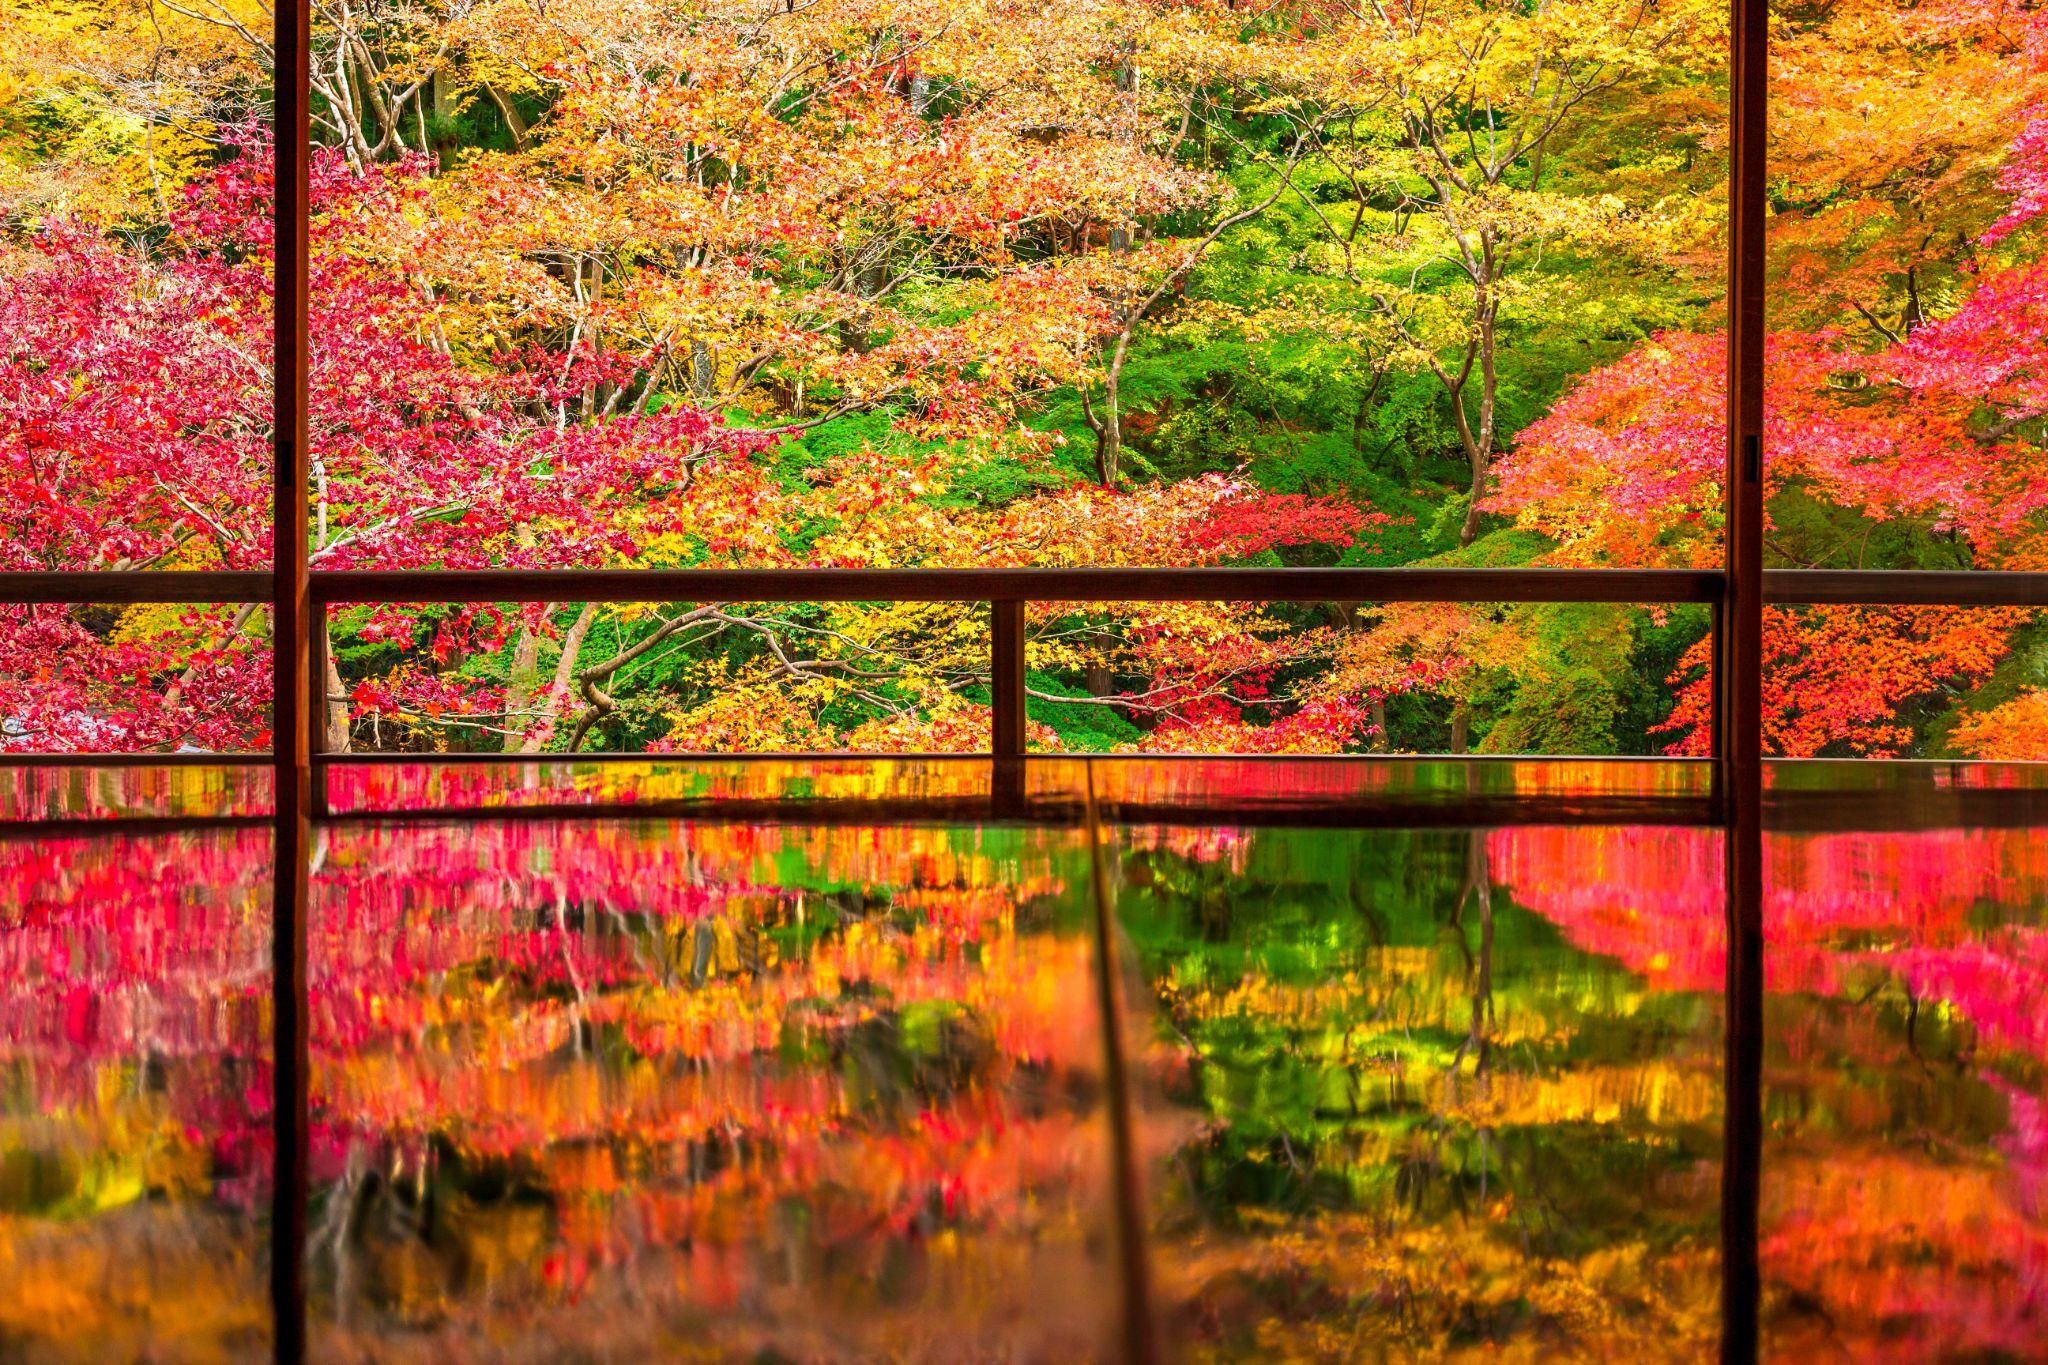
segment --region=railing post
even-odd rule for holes
[[[1026,717],[1024,603],[1020,600],[992,600],[991,650],[992,752],[991,798],[993,814],[998,818],[1021,816],[1025,798]]]
[[[1025,652],[1024,602],[999,600],[992,603],[991,667],[992,671],[992,754],[999,759],[1021,759],[1026,753]]]

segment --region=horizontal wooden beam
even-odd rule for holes
[[[274,761],[270,753],[188,751],[172,752],[131,751],[111,752],[77,751],[45,752],[0,751],[0,770],[15,768],[89,768],[93,769],[198,767],[219,768],[270,767]]]
[[[272,576],[267,572],[211,571],[145,571],[89,572],[0,572],[0,604],[72,603],[83,604],[131,604],[135,603],[218,604],[268,603],[272,596]]]
[[[62,816],[15,819],[0,818],[0,843],[53,840],[86,841],[118,838],[125,840],[154,838],[210,831],[240,829],[271,829],[274,825],[274,813],[265,814],[100,816]]]
[[[2014,606],[2048,606],[2048,572],[1881,570],[1766,570],[1764,574],[1764,600],[1774,604]]]
[[[1586,601],[1665,603],[1715,601],[1721,576],[1713,571],[1522,568],[1108,568],[872,569],[497,570],[453,572],[351,571],[313,574],[315,598],[332,603],[420,602],[763,601],[790,602],[889,601],[1026,601],[1553,602]]]
[[[314,599],[328,603],[526,601],[1015,601],[1562,602],[1671,603],[1717,601],[1723,576],[1717,570],[1508,568],[1120,568],[368,571],[314,572],[311,577]],[[2048,573],[1959,570],[1779,570],[1765,571],[1764,598],[1775,604],[2012,606],[2048,607]],[[0,572],[0,603],[235,604],[269,601],[271,576],[260,572],[214,571],[62,572]]]

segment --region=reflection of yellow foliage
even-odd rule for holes
[[[27,1207],[59,1216],[107,1211],[153,1196],[177,1199],[204,1193],[210,1185],[210,1157],[202,1142],[172,1116],[162,1095],[136,1092],[134,1073],[126,1066],[104,1065],[94,1078],[94,1099],[90,1107],[45,1113],[32,1120],[0,1120],[0,1206]]]
[[[1641,1243],[1614,1247],[1578,1259],[1530,1260],[1517,1244],[1497,1239],[1487,1217],[1449,1223],[1387,1227],[1379,1216],[1329,1216],[1289,1221],[1271,1217],[1247,1235],[1209,1239],[1161,1258],[1161,1289],[1199,1323],[1201,1336],[1216,1341],[1249,1340],[1252,1349],[1188,1350],[1183,1358],[1200,1361],[1251,1358],[1274,1361],[1405,1359],[1540,1361],[1575,1352],[1571,1342],[1600,1358],[1693,1361],[1712,1357],[1718,1326],[1714,1255],[1709,1250],[1653,1255]],[[1489,1324],[1525,1323],[1506,1345],[1489,1338]],[[1318,1306],[1314,1314],[1275,1310],[1275,1304]]]
[[[257,1265],[255,1227],[190,1208],[143,1204],[83,1227],[12,1217],[0,1218],[0,1342],[64,1342],[67,1357],[81,1360],[170,1359],[198,1362],[237,1359],[262,1351],[268,1316]]]
[[[1661,1063],[1630,1066],[1581,1066],[1555,1077],[1509,1072],[1486,1076],[1484,1087],[1464,1084],[1449,1112],[1462,1122],[1493,1127],[1621,1123],[1679,1124],[1715,1121],[1721,1110],[1719,1075],[1700,1067],[1684,1068]]]
[[[451,1215],[448,1220],[448,1234],[456,1244],[465,1270],[464,1283],[466,1290],[486,1295],[500,1295],[532,1285],[552,1232],[549,1211],[544,1205],[525,1203],[506,1206],[484,1206],[458,1194],[451,1196]]]

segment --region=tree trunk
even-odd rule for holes
[[[563,638],[562,648],[549,693],[542,704],[541,722],[528,731],[518,750],[526,754],[539,753],[546,740],[547,725],[558,718],[562,701],[568,695],[574,683],[577,660],[583,643],[597,616],[597,604],[585,604]]]
[[[493,86],[486,84],[482,88],[497,109],[512,138],[515,151],[525,151],[528,141],[528,126],[511,102]]]
[[[1494,928],[1489,857],[1483,832],[1474,832],[1468,836],[1467,883],[1479,909],[1480,942],[1476,954],[1467,1049],[1474,1058],[1475,1074],[1485,1073],[1490,1059],[1490,1031],[1495,1015],[1492,997],[1492,964],[1494,945]]]
[[[715,381],[715,367],[709,344],[701,338],[692,339],[690,349],[691,389],[694,397],[701,403],[707,403],[713,396]]]
[[[457,102],[450,73],[446,65],[436,65],[423,105],[430,105],[434,125],[423,137],[423,143],[431,139],[430,147],[435,157],[437,173],[445,173],[452,164],[457,147],[453,122]]]
[[[1120,470],[1121,432],[1120,419],[1112,397],[1106,405],[1105,415],[1096,428],[1096,465],[1099,482],[1106,488],[1116,485]]]
[[[347,698],[330,643],[325,652],[324,705],[325,749],[330,754],[352,752]]]
[[[526,733],[514,733],[515,727],[521,723],[520,718],[533,707],[539,678],[539,629],[529,624],[522,628],[513,650],[506,691],[505,718],[506,733],[501,748],[508,753],[524,751]],[[548,604],[542,608],[542,620],[553,613],[556,604]]]
[[[349,51],[353,58],[358,90],[362,103],[374,120],[379,133],[378,148],[386,148],[401,154],[408,150],[398,120],[403,110],[394,110],[387,102],[371,49],[359,38],[352,36],[347,40]]]
[[[880,260],[864,264],[853,270],[846,282],[850,291],[861,304],[859,311],[840,320],[837,328],[842,346],[853,355],[865,355],[874,348],[878,335],[872,330],[875,319],[873,307],[890,282],[887,256]]]
[[[1114,486],[1119,476],[1122,438],[1120,406],[1120,370],[1124,349],[1119,345],[1105,371],[1103,399],[1098,410],[1092,407],[1088,409],[1087,420],[1096,437],[1096,467],[1099,481],[1105,488]]]
[[[1460,534],[1460,546],[1469,546],[1479,535],[1482,499],[1485,495],[1494,444],[1498,381],[1496,352],[1498,304],[1493,291],[1493,249],[1489,240],[1485,245],[1486,265],[1475,308],[1478,337],[1479,419],[1476,432],[1467,428],[1466,435],[1472,476],[1471,499]],[[1462,402],[1462,395],[1454,395],[1454,401]]]
[[[1470,501],[1460,530],[1459,543],[1461,547],[1470,546],[1478,537],[1481,521],[1481,501],[1484,495],[1488,471],[1487,462],[1475,452],[1471,462],[1471,472]]]

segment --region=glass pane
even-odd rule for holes
[[[1808,606],[1766,609],[1763,672],[1765,752],[1788,757],[1887,757],[2039,760],[2048,754],[2048,641],[2039,612],[2022,608]]]
[[[0,244],[0,571],[67,570],[262,569],[269,565],[271,386],[269,127],[271,94],[268,10],[240,5],[165,6],[116,1],[9,5],[7,50],[0,58],[0,212],[9,228]],[[0,618],[0,651],[19,640],[21,621]]]
[[[446,825],[347,823],[326,833],[313,890],[316,1191],[308,1274],[323,1354],[661,1357],[685,1349],[744,1359],[1108,1359],[1121,1303],[1102,1211],[1112,1202],[1086,847],[1073,827],[525,821]]]
[[[1297,604],[1112,602],[1031,604],[1026,613],[1028,742],[1039,752],[1456,753],[1629,755],[1704,754],[1708,742],[1707,613],[1703,607],[1612,604]],[[990,719],[988,609],[983,604],[726,604],[338,607],[331,622],[326,737],[331,752],[561,753],[577,751],[945,753],[987,751]]]
[[[269,748],[272,688],[268,607],[0,605],[0,758],[9,753],[246,753]]]
[[[1117,919],[1148,1085],[1144,1112],[1160,1309],[1176,1354],[1205,1359],[1346,1359],[1480,1357],[1699,1359],[1715,1353],[1721,1096],[1719,844],[1704,831],[1593,827],[1426,831],[1124,826],[1115,835]],[[1663,860],[1635,876],[1616,873],[1615,845],[1653,839]]]
[[[1855,0],[1843,5],[1774,5],[1771,128],[1766,447],[1770,561],[1789,567],[1893,569],[2037,569],[2048,527],[2048,481],[2043,480],[2040,301],[2048,132],[2040,113],[2048,88],[2041,27],[2032,10],[1941,1]]]
[[[745,753],[765,752],[986,753],[990,746],[988,605],[978,603],[551,603],[534,606],[337,606],[330,619],[325,737],[328,752],[554,755],[590,752]]]
[[[270,835],[264,828],[142,835],[23,836],[0,825],[0,1222],[0,1341],[23,1359],[245,1359],[268,1355],[269,1311],[264,1287],[270,1178],[269,969]]]
[[[1603,755],[1705,754],[1710,706],[1708,615],[1706,607],[1615,604],[1475,604],[1043,603],[1027,611],[1027,703],[1030,743],[1039,751],[1288,754],[1361,753]]]
[[[2048,829],[2008,827],[1775,835],[1768,842],[1765,1134],[1762,1244],[1768,1353],[1785,1358],[2024,1359],[2038,1353],[2048,1304],[2048,1126],[2048,1035],[2039,1003],[2048,982]]]
[[[858,5],[550,8],[543,19],[388,5],[320,8],[313,73],[319,164],[314,267],[320,563],[346,565],[872,566],[1699,562],[1713,557],[1713,518],[1642,550],[1621,533],[1588,545],[1566,522],[1621,502],[1680,519],[1714,501],[1693,447],[1718,443],[1724,44],[1720,7],[1565,0],[1534,9],[1469,0],[1423,8],[1295,7],[1279,18],[1196,1],[1029,9],[987,0],[945,8],[878,0]],[[1688,480],[1676,488],[1619,420],[1598,462],[1580,449],[1590,416],[1633,371],[1675,355]]]

